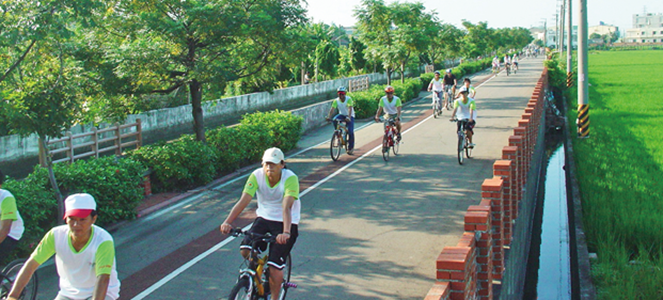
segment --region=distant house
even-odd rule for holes
[[[645,13],[647,14],[637,14],[633,15],[633,28],[626,30],[626,34],[623,40],[626,43],[663,43],[663,14],[659,13],[660,14]]]

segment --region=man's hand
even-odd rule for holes
[[[374,117],[375,122],[380,122],[379,117],[377,116]]]
[[[278,235],[277,234],[276,241],[279,244],[286,244],[290,237],[290,233],[282,233]]]
[[[229,223],[225,222],[220,226],[220,231],[224,234],[229,234],[233,228]]]

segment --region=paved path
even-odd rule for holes
[[[456,143],[455,124],[448,121],[451,112],[445,110],[441,119],[431,118],[430,98],[408,105],[403,114],[406,123],[400,155],[391,157],[389,162],[383,161],[380,151],[374,151],[381,141],[382,125],[366,121],[356,124],[358,148],[354,156],[343,155],[339,162],[331,163],[327,141],[331,135],[331,127],[324,128],[304,137],[298,147],[308,150],[290,154],[287,165],[299,175],[302,188],[302,220],[299,239],[293,252],[293,280],[300,286],[289,293],[289,299],[422,299],[434,281],[434,261],[443,247],[455,245],[463,231],[463,216],[468,206],[479,203],[481,182],[492,175],[492,163],[501,156],[501,151],[525,107],[543,68],[541,58],[521,61],[521,71],[508,77],[503,73],[487,81],[477,88],[477,104],[479,115],[476,129],[474,158],[459,167],[454,150]],[[239,174],[236,179],[210,188],[177,204],[124,226],[113,233],[117,246],[118,269],[122,280],[122,299],[216,299],[226,297],[235,280],[241,259],[237,251],[239,240],[227,239],[216,230],[240,194],[247,174]],[[57,285],[51,266],[39,271],[42,278],[40,299],[53,299]],[[253,216],[250,211],[239,224],[248,225]],[[473,80],[486,79],[490,75],[483,73]]]

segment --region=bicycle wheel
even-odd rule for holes
[[[389,150],[390,152],[389,145],[389,139],[387,135],[385,135],[384,137],[383,135],[382,150],[383,159],[388,162],[389,158]]]
[[[465,150],[465,154],[468,159],[472,157],[471,156],[473,148],[470,148],[469,145],[469,138],[466,137]]]
[[[249,277],[241,277],[231,291],[228,300],[253,300],[253,292],[250,287]]]
[[[341,152],[343,148],[341,137],[339,132],[335,131],[332,136],[330,144],[330,154],[333,161],[337,161],[339,159]]]
[[[506,68],[506,75],[509,76],[510,72],[510,67],[506,67],[505,70]]]
[[[0,290],[3,290],[5,289],[5,285],[8,285],[6,293],[8,294],[14,281],[16,280],[21,269],[27,260],[24,259],[18,259],[9,263],[2,271],[4,278],[1,284]],[[38,288],[38,279],[36,271],[24,289],[19,299],[24,300],[32,300],[36,299],[37,292]],[[3,295],[1,291],[0,292],[0,295]]]
[[[392,147],[392,151],[394,155],[398,155],[400,143],[399,141],[394,141],[394,143]]]
[[[289,286],[288,283],[290,282],[291,270],[292,263],[290,254],[289,254],[286,259],[286,265],[283,270],[283,282],[278,299],[281,300],[285,299]]]
[[[464,136],[463,134],[459,134],[458,139],[458,147],[457,152],[458,160],[459,164],[463,165],[464,156],[463,158],[463,153],[465,145],[464,146],[465,140]]]
[[[437,118],[439,114],[438,104],[436,103],[434,103],[433,106],[433,114],[434,118]]]

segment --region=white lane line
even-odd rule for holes
[[[166,276],[136,296],[131,300],[141,300],[148,296],[155,291],[191,267],[216,251],[220,249],[235,239],[237,237],[229,237],[222,241],[183,265]],[[300,193],[300,197],[302,197],[329,180],[333,178],[342,172],[382,147],[382,145],[378,145],[333,173],[324,178]],[[402,134],[404,135],[434,117],[431,115],[421,121],[403,132]],[[328,142],[330,141],[324,141],[320,143],[302,150],[287,157],[288,158],[298,155]],[[221,185],[218,187],[223,187],[249,175],[248,173]],[[359,130],[374,124],[370,122],[356,129]],[[184,205],[184,203],[176,205],[166,210],[169,211]],[[491,80],[494,76],[477,86],[478,88],[487,82]],[[243,230],[248,230],[251,225],[247,225]],[[189,203],[194,200],[187,200],[186,203]],[[163,213],[159,212],[160,216]]]
[[[220,249],[235,239],[237,237],[229,237],[222,241],[183,265],[166,276],[136,296],[131,300],[139,300],[143,299],[191,267],[216,251]],[[324,178],[300,193],[300,197],[302,197],[310,192],[319,186],[333,178],[351,166],[360,161],[377,150],[381,149],[382,145],[378,145],[358,158],[352,161],[338,170]],[[411,130],[419,126],[432,117],[431,115],[403,132],[403,135],[408,133]],[[293,156],[312,148],[328,142],[326,141],[314,146],[310,147],[297,153],[293,154]],[[248,230],[251,225],[247,225],[243,230]],[[373,123],[368,123],[362,127],[362,128],[372,124]]]

